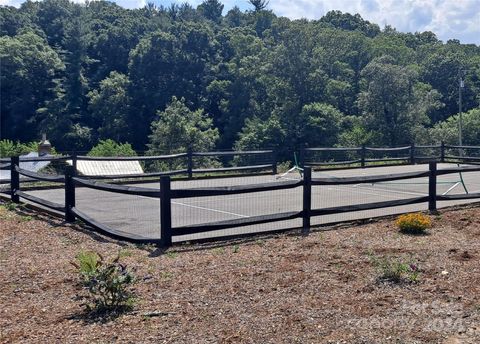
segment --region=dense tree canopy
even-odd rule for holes
[[[466,133],[466,142],[478,144],[479,123],[475,118],[480,103],[480,46],[460,44],[456,39],[441,43],[432,32],[401,33],[389,26],[382,28],[365,20],[359,15],[332,11],[317,20],[292,20],[277,16],[268,9],[268,0],[249,1],[251,8],[243,13],[237,6],[225,13],[221,0],[204,0],[196,9],[187,4],[166,7],[149,4],[140,9],[125,9],[109,1],[93,1],[80,4],[66,0],[47,0],[36,2],[28,0],[18,8],[0,6],[1,106],[1,139],[36,141],[44,131],[59,150],[89,150],[101,140],[113,139],[120,142],[130,142],[134,149],[155,151],[192,146],[198,149],[254,148],[277,147],[281,153],[302,146],[371,144],[382,145],[398,145],[416,142],[454,141],[460,76],[464,80],[463,109],[472,134]]]
[[[480,108],[475,108],[462,115],[462,128],[463,144],[468,145],[477,145],[480,141]],[[458,143],[459,127],[459,122],[460,118],[459,113],[450,117],[445,121],[435,125],[431,132],[435,140],[444,142],[450,144],[454,144]]]

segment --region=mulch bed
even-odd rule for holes
[[[318,230],[305,237],[296,234],[208,244],[178,246],[163,252],[152,246],[138,246],[116,242],[96,235],[77,225],[66,225],[59,220],[21,210],[9,211],[0,206],[0,342],[7,343],[446,343],[480,343],[480,207],[441,211],[439,215],[432,217],[434,225],[424,237],[399,234],[392,220],[384,220],[361,225]],[[70,263],[81,250],[92,250],[112,258],[119,254],[138,279],[135,288],[138,298],[134,310],[115,318],[94,322],[85,317],[76,297],[79,291],[77,271]],[[372,262],[371,255],[378,257],[396,257],[417,263],[421,273],[418,283],[391,284],[379,281],[377,269]]]

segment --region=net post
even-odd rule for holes
[[[306,148],[302,146],[299,150],[299,154],[298,161],[299,167],[303,167],[305,166]]]
[[[277,154],[275,150],[272,150],[272,173],[273,175],[277,175],[278,171],[277,166]]]
[[[20,177],[19,173],[16,169],[17,166],[19,166],[19,160],[20,162],[19,156],[13,156],[11,157],[10,170],[11,174],[10,179],[10,184],[11,182],[10,189],[11,201],[15,203],[19,203],[20,199],[16,192],[20,190]]]
[[[361,161],[361,167],[364,168],[365,168],[366,149],[366,145],[364,144],[362,144],[361,149],[360,155]]]
[[[172,245],[172,239],[171,216],[171,182],[169,176],[162,176],[160,179],[160,213],[161,231],[160,246],[165,248]]]
[[[65,171],[65,222],[71,223],[75,221],[75,216],[71,209],[75,207],[75,183],[73,179],[75,172],[74,166],[66,166]]]
[[[410,147],[410,164],[413,165],[415,164],[415,143],[412,143]]]
[[[310,225],[311,203],[311,189],[312,185],[311,180],[311,167],[304,167],[303,186],[303,216],[302,214],[303,221],[302,234],[308,234],[310,230]]]
[[[443,163],[445,162],[445,142],[443,141],[441,141],[441,143],[440,150],[441,148],[440,155],[440,162]]]
[[[429,165],[429,191],[428,210],[433,213],[435,213],[437,209],[436,204],[436,197],[437,175],[437,163],[435,162],[430,162]]]
[[[187,169],[188,179],[192,179],[193,175],[193,152],[192,147],[188,147],[187,152]]]

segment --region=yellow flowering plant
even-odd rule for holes
[[[423,233],[427,228],[431,227],[432,223],[430,217],[421,213],[413,213],[411,214],[405,214],[398,217],[396,221],[396,225],[402,232],[411,233]]]

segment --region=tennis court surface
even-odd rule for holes
[[[189,226],[228,220],[246,219],[256,216],[302,211],[302,187],[287,189],[230,195],[172,199],[171,208],[173,233],[177,227]],[[76,187],[76,208],[98,222],[121,232],[147,238],[160,238],[160,200],[156,198],[122,194],[82,187]],[[428,196],[428,177],[376,183],[362,183],[347,185],[312,185],[311,208],[315,209],[364,204],[375,202],[391,201]],[[269,183],[301,179],[299,172],[294,172],[282,178],[272,175],[265,175],[176,181],[172,179],[171,189],[189,189]],[[471,193],[480,193],[480,172],[464,172],[437,176],[437,195],[451,195]],[[429,204],[423,203],[378,209],[312,217],[311,222],[312,226],[344,221],[369,218],[406,212],[427,210]],[[247,226],[173,237],[173,242],[248,233],[266,232],[272,230],[302,227],[302,218],[290,220]],[[428,164],[328,171],[317,171],[312,173],[312,178],[336,178],[370,176],[424,171],[428,171]],[[29,194],[51,201],[64,204],[64,189],[45,190],[28,191]],[[470,200],[437,201],[438,208],[478,201],[479,199]],[[146,184],[130,184],[155,189],[160,189],[159,181]],[[459,167],[455,164],[438,164],[438,170]]]

